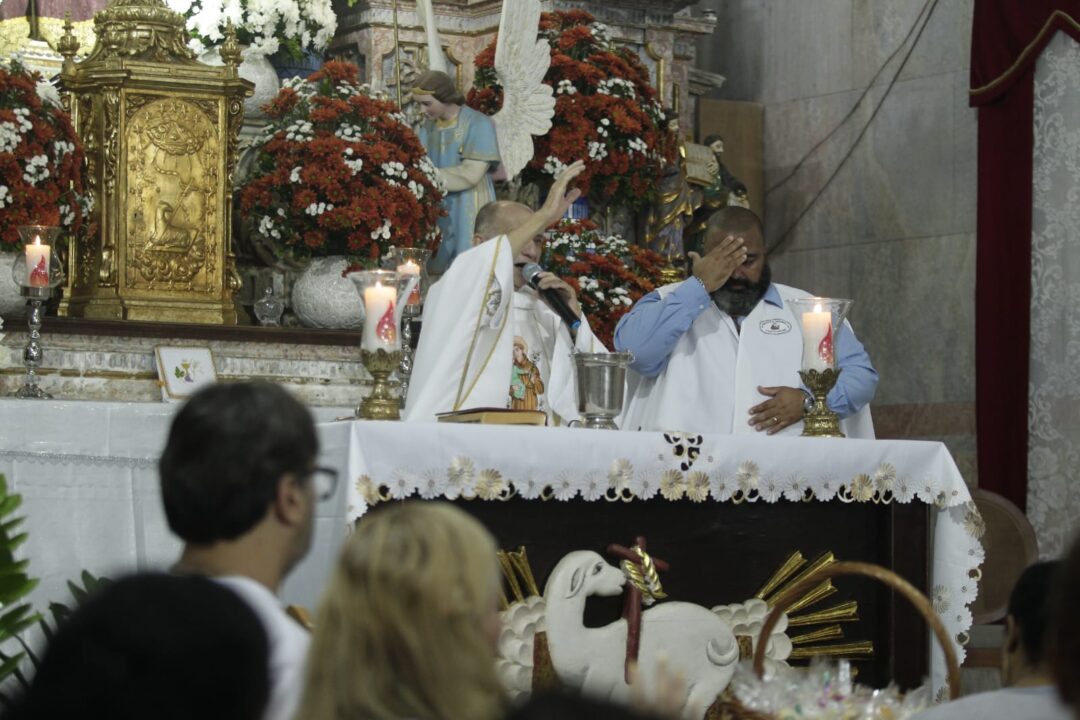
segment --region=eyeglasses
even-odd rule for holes
[[[314,492],[319,501],[325,501],[331,499],[335,492],[337,485],[339,472],[336,469],[327,467],[314,467],[309,475],[312,479]]]

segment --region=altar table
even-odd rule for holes
[[[710,536],[677,530],[682,547],[698,540],[715,544],[718,557],[750,554],[771,529],[750,527],[739,518],[754,510],[753,524],[769,524],[815,543],[798,527],[801,517],[815,511],[823,524],[842,526],[849,514],[854,525],[814,530],[841,546],[826,547],[843,560],[870,559],[890,566],[906,564],[905,552],[918,553],[918,546],[897,548],[900,528],[876,526],[918,522],[918,508],[929,509],[929,579],[907,578],[928,591],[962,659],[972,618],[968,607],[976,595],[983,552],[980,540],[983,524],[952,458],[941,443],[929,442],[625,432],[580,429],[367,422],[352,424],[348,464],[350,482],[346,517],[351,521],[364,515],[373,504],[411,497],[453,499],[494,526],[505,516],[504,528],[494,530],[504,549],[520,534],[538,540],[536,529],[527,529],[515,503],[548,501],[543,512],[531,514],[550,519],[548,530],[563,550],[590,549],[602,552],[607,541],[631,545],[633,536],[607,537],[599,547],[572,546],[575,525],[604,524],[603,516],[625,514],[625,504],[641,504],[628,532],[649,534],[650,515],[670,533],[679,522],[700,528],[717,519],[731,526],[726,538],[723,525]],[[863,558],[844,553],[859,535],[879,534],[892,533],[887,557]],[[944,655],[934,642],[930,666],[936,688],[944,684]],[[753,593],[745,578],[733,577],[730,584],[742,586],[743,595],[711,599],[713,604],[743,601]],[[649,549],[664,557],[663,539],[651,533]],[[757,568],[759,584],[776,565]],[[699,574],[709,568],[683,568]],[[541,589],[545,576],[536,572]]]
[[[951,457],[940,443],[619,432],[577,429],[477,426],[335,420],[352,412],[345,408],[315,408],[321,447],[319,464],[338,468],[342,479],[335,496],[317,506],[312,550],[289,577],[282,590],[282,600],[314,609],[351,523],[376,503],[413,496],[451,499],[496,525],[513,515],[515,504],[528,503],[534,514],[551,512],[552,529],[634,513],[709,525],[718,538],[731,529],[727,552],[741,552],[750,538],[768,534],[768,525],[748,534],[741,523],[752,509],[769,523],[798,526],[807,509],[828,511],[826,523],[839,526],[851,520],[853,534],[891,533],[909,523],[918,530],[918,509],[929,509],[930,577],[926,586],[952,637],[963,640],[971,625],[970,604],[975,597],[982,558],[981,521]],[[65,585],[84,569],[107,578],[138,570],[165,570],[175,561],[181,545],[168,529],[161,506],[156,463],[177,406],[171,404],[12,400],[0,398],[0,469],[13,491],[21,494],[28,538],[19,555],[30,560],[29,574],[42,580],[30,599],[39,610],[52,601],[72,602]],[[936,684],[944,681],[941,653],[935,647],[931,665]],[[841,559],[861,559],[845,553],[845,542],[827,546]],[[742,583],[758,582],[775,567],[766,567]],[[652,549],[663,558],[663,538],[653,537]],[[634,538],[619,536],[604,540],[628,545]],[[812,541],[788,549],[815,552]],[[679,588],[681,581],[674,567],[670,587]],[[716,597],[727,604],[747,597]],[[635,518],[634,532],[649,533]],[[905,561],[903,547],[897,549],[897,562]]]

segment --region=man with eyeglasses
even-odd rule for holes
[[[207,575],[237,593],[257,613],[268,635],[270,654],[271,697],[264,716],[268,720],[286,720],[294,715],[302,690],[304,662],[309,642],[308,633],[287,616],[277,597],[278,586],[310,549],[316,502],[333,494],[336,484],[336,471],[314,466],[319,443],[310,411],[279,386],[262,382],[211,385],[195,394],[175,416],[159,464],[164,509],[171,530],[186,543],[174,572]]]

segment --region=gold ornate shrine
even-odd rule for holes
[[[97,46],[83,62],[74,62],[79,43],[69,31],[57,45],[65,58],[60,77],[63,97],[87,152],[89,184],[95,201],[96,237],[74,241],[69,252],[68,281],[58,314],[78,317],[225,324],[237,323],[233,295],[240,285],[231,248],[231,196],[244,98],[252,94],[253,84],[239,77],[240,49],[231,30],[220,52],[225,65],[217,68],[199,63],[187,48],[184,17],[167,9],[163,0],[113,0],[94,19]]]

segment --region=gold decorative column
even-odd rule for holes
[[[237,316],[233,296],[239,284],[231,248],[231,200],[244,98],[253,94],[253,84],[239,77],[240,50],[231,26],[220,52],[224,65],[217,68],[199,63],[187,48],[184,17],[168,9],[162,0],[113,0],[93,19],[97,43],[92,53],[78,64],[73,59],[79,45],[69,30],[58,45],[65,58],[60,78],[65,103],[87,152],[89,184],[95,203],[96,237],[70,240],[68,281],[58,313],[75,317],[197,323],[235,324]]]

